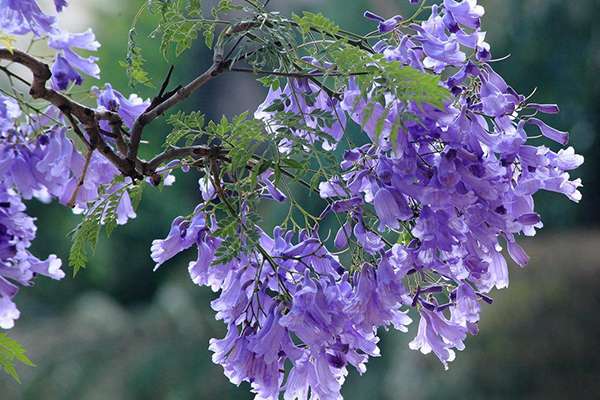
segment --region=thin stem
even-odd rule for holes
[[[271,71],[254,69],[250,68],[237,67],[233,68],[230,68],[231,71],[265,75],[271,75],[285,77],[303,78],[320,77],[328,77],[351,76],[366,75],[371,74],[368,72],[358,72],[346,74],[342,74],[337,72],[322,72],[318,71],[314,72],[289,72]]]
[[[28,86],[28,87],[31,86],[31,83],[26,80],[25,79],[9,70],[8,68],[4,66],[0,66],[0,70],[10,77],[12,77],[18,80]]]
[[[85,159],[85,163],[83,169],[82,174],[72,195],[68,203],[68,207],[73,208],[75,207],[76,200],[81,188],[84,184],[87,173],[94,150],[92,149],[88,151]]]

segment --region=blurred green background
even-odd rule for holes
[[[538,88],[536,102],[559,102],[563,113],[548,120],[557,128],[571,131],[573,146],[586,156],[586,163],[576,174],[584,180],[584,200],[577,206],[557,195],[542,195],[536,198],[547,228],[533,241],[524,241],[533,261],[525,272],[512,267],[511,288],[495,294],[495,305],[485,307],[479,336],[468,338],[467,347],[446,373],[436,359],[408,350],[407,344],[415,334],[416,325],[408,335],[392,332],[382,334],[382,357],[370,361],[365,377],[351,372],[343,392],[346,399],[600,399],[600,214],[599,133],[600,123],[600,0],[481,0],[487,11],[484,26],[496,58],[511,54],[511,59],[495,66],[521,94]],[[187,261],[196,257],[192,250],[153,273],[149,250],[152,239],[164,237],[174,216],[187,214],[200,199],[194,176],[177,175],[178,184],[161,192],[147,189],[136,220],[115,232],[110,241],[103,238],[88,269],[59,283],[40,279],[35,287],[21,291],[17,299],[22,315],[11,335],[25,344],[37,368],[20,368],[22,386],[0,374],[0,399],[250,399],[249,387],[229,385],[220,366],[212,365],[207,347],[209,338],[222,336],[224,327],[214,319],[208,303],[215,296],[208,289],[195,287],[187,276]],[[61,19],[75,30],[92,26],[101,43],[102,81],[92,83],[101,86],[106,81],[127,94],[127,78],[117,62],[125,57],[127,32],[133,16],[143,1],[72,0],[73,5]],[[185,105],[185,110],[199,109],[213,118],[253,109],[262,101],[263,89],[246,75],[225,75],[207,86]],[[285,13],[303,9],[321,11],[346,28],[365,33],[373,28],[361,16],[365,8],[386,16],[409,13],[407,0],[294,0],[272,0],[271,5]],[[65,237],[78,220],[62,207],[31,202],[29,208],[38,218],[39,236],[34,248],[37,255],[55,253],[66,259],[69,243]],[[189,80],[210,62],[210,53],[200,45],[177,62],[176,83]],[[150,39],[140,37],[152,76],[162,77],[169,68]],[[164,138],[166,128],[157,123],[146,138]],[[135,88],[142,97],[152,97],[152,89]]]

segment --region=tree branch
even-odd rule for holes
[[[116,113],[108,111],[98,112],[69,98],[55,90],[46,88],[46,82],[50,79],[52,74],[48,65],[34,57],[26,53],[16,49],[11,50],[5,49],[0,49],[0,59],[9,60],[15,63],[20,64],[28,68],[33,73],[33,80],[30,84],[30,95],[35,99],[44,99],[51,103],[64,112],[68,112],[72,114],[83,123],[87,124],[97,117],[98,120],[121,121],[120,117]]]
[[[47,64],[28,54],[19,50],[0,49],[0,59],[7,60],[24,66],[30,70],[33,76],[30,86],[29,94],[35,99],[43,99],[55,106],[68,118],[76,131],[79,129],[77,122],[74,117],[84,126],[89,138],[90,147],[99,151],[125,175],[134,178],[142,178],[135,170],[134,164],[130,164],[127,160],[118,156],[102,137],[99,125],[99,120],[106,120],[113,124],[123,124],[118,114],[107,110],[97,111],[73,100],[61,93],[45,86],[52,75],[50,69]]]
[[[201,87],[213,78],[223,72],[224,68],[220,65],[213,64],[209,69],[185,86],[180,89],[174,94],[157,105],[153,108],[150,108],[138,117],[133,126],[131,132],[131,143],[129,149],[128,156],[129,162],[134,161],[137,157],[139,146],[145,126],[150,123],[169,109],[189,97],[195,91]]]
[[[261,22],[256,20],[250,21],[242,21],[233,25],[228,26],[220,35],[214,50],[212,65],[203,73],[186,85],[176,91],[170,96],[160,99],[137,118],[131,130],[129,151],[127,157],[130,162],[135,163],[137,157],[144,127],[163,114],[172,107],[186,99],[198,89],[217,76],[228,70],[232,63],[224,58],[224,47],[227,39],[236,34],[245,32],[261,24]]]
[[[238,72],[242,72],[263,75],[269,75],[285,77],[302,78],[327,77],[352,76],[369,75],[369,72],[356,72],[344,74],[337,72],[330,72],[314,71],[310,72],[296,71],[291,72],[271,71],[257,69],[238,67],[230,68],[231,71]]]
[[[227,155],[222,148],[218,146],[192,146],[188,147],[172,147],[169,149],[158,155],[148,162],[144,164],[144,172],[147,176],[151,174],[162,164],[173,160],[187,157],[191,157],[195,159],[206,158],[223,159]]]

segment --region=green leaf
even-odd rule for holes
[[[128,47],[127,56],[125,61],[119,61],[119,65],[125,68],[130,81],[130,85],[133,86],[137,83],[145,85],[150,87],[154,87],[148,72],[144,69],[145,61],[142,55],[142,51],[140,47],[138,47],[135,39],[136,35],[135,27],[132,27],[129,32],[128,41]]]
[[[107,235],[109,237],[117,226],[117,208],[122,196],[128,193],[131,199],[132,205],[135,210],[141,200],[144,182],[142,181],[133,186],[131,184],[123,186],[109,194],[105,193],[100,193],[100,200],[91,206],[84,218],[71,233],[72,243],[68,258],[70,266],[73,270],[74,277],[81,269],[86,267],[90,256],[95,252],[96,246],[103,226]],[[112,185],[122,183],[122,177],[118,177],[113,181]]]
[[[232,1],[230,0],[220,0],[218,4],[212,9],[211,14],[215,19],[219,18],[220,15],[231,11],[241,9],[242,7],[234,5]]]
[[[305,168],[305,166],[301,163],[299,161],[292,159],[289,158],[281,160],[282,163],[291,168],[301,170]]]
[[[450,92],[440,84],[440,77],[434,74],[421,71],[394,61],[388,61],[380,54],[372,54],[359,48],[345,44],[340,44],[339,48],[332,50],[331,55],[334,63],[342,74],[353,75],[363,93],[374,90],[371,94],[372,98],[376,98],[390,92],[398,99],[402,101],[413,101],[420,105],[429,104],[442,109],[445,101],[450,97]],[[373,82],[377,82],[379,86],[373,87]]]
[[[87,264],[89,257],[95,250],[100,230],[100,222],[92,218],[86,218],[74,229],[72,236],[72,243],[69,255],[69,264],[73,271],[74,276],[78,273],[80,269],[84,268]]]
[[[263,122],[249,117],[249,113],[245,112],[233,118],[230,122],[224,115],[218,124],[211,121],[208,125],[206,130],[209,138],[218,139],[224,143],[229,157],[232,161],[226,167],[231,172],[240,172],[245,170],[249,162],[253,157],[258,146],[265,143],[267,139],[264,128]]]
[[[280,85],[279,82],[279,78],[275,76],[267,76],[259,78],[256,80],[261,83],[264,87],[270,88],[274,90],[278,89]]]
[[[215,28],[214,24],[204,24],[202,27],[202,31],[205,41],[205,45],[210,49],[212,49],[214,40],[214,32]]]
[[[302,18],[294,13],[292,19],[297,23],[301,30],[303,34],[307,34],[311,31],[315,31],[328,34],[334,36],[339,32],[340,28],[332,21],[324,16],[320,13],[303,12]]]
[[[180,111],[168,117],[167,122],[174,128],[167,136],[163,145],[165,147],[175,146],[181,141],[185,139],[192,142],[197,138],[202,135],[205,122],[205,118],[203,114],[199,112],[194,112],[187,114]]]
[[[129,193],[131,200],[132,206],[134,210],[137,210],[141,201],[143,196],[143,192],[145,187],[145,182],[141,181],[131,189],[130,189]]]
[[[0,333],[0,365],[4,371],[16,381],[20,383],[20,379],[15,368],[15,361],[18,361],[28,366],[35,367],[35,364],[27,357],[25,348],[20,343],[9,337],[4,333]]]
[[[208,20],[202,17],[202,4],[200,0],[192,0],[189,2],[181,0],[161,1],[154,0],[151,9],[155,12],[161,13],[161,20],[159,26],[154,33],[160,32],[162,36],[160,47],[163,57],[167,58],[170,49],[174,48],[176,56],[180,56],[183,52],[192,47],[199,34],[203,35],[207,46],[211,48],[214,38],[214,32],[215,28],[214,21]],[[226,9],[225,3],[221,8]]]

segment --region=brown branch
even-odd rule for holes
[[[169,149],[158,155],[148,162],[144,164],[144,172],[147,176],[156,171],[157,168],[162,164],[173,160],[187,157],[191,157],[195,159],[205,158],[208,159],[222,159],[226,156],[224,150],[218,146],[191,146],[189,147],[172,147]]]
[[[138,153],[144,128],[168,110],[184,100],[215,77],[225,72],[236,62],[247,58],[261,49],[246,53],[234,61],[229,59],[231,53],[239,44],[241,40],[237,41],[225,58],[224,54],[225,46],[233,35],[243,34],[265,22],[260,19],[244,21],[229,26],[219,35],[213,56],[213,63],[209,68],[186,85],[167,92],[173,70],[172,66],[157,95],[147,109],[138,117],[129,133],[129,144],[124,137],[123,121],[116,112],[105,110],[96,110],[79,103],[63,94],[46,86],[52,75],[48,65],[27,53],[17,50],[0,49],[0,60],[8,60],[24,66],[30,70],[33,75],[32,83],[22,80],[30,86],[29,94],[35,99],[44,99],[58,108],[69,120],[75,131],[90,151],[97,150],[125,175],[135,179],[141,179],[145,176],[155,176],[155,171],[161,164],[177,158],[191,157],[196,158],[225,159],[221,148],[197,146],[182,148],[172,148],[158,155],[148,162],[138,159]],[[117,150],[107,144],[102,135],[115,137]],[[111,126],[111,132],[104,132],[99,125],[99,121],[107,121]],[[2,72],[11,73],[3,67]],[[84,129],[87,135],[83,133],[80,127]]]
[[[214,48],[213,61],[212,65],[203,73],[186,85],[177,90],[169,96],[157,96],[164,97],[151,106],[137,118],[131,130],[129,151],[127,157],[130,163],[134,163],[137,157],[144,128],[154,120],[163,114],[172,107],[186,99],[198,89],[217,76],[227,71],[231,64],[224,56],[224,47],[227,39],[236,34],[245,32],[263,23],[254,19],[253,21],[243,21],[227,27],[220,35]],[[170,77],[170,72],[165,81],[166,83]],[[167,85],[163,83],[163,88]]]
[[[290,72],[272,71],[248,68],[238,67],[230,68],[231,71],[236,72],[240,72],[256,74],[263,75],[269,75],[285,77],[300,78],[330,77],[348,76],[352,76],[369,75],[369,72],[356,72],[344,74],[339,72],[330,72],[314,71],[310,72],[294,71]]]
[[[125,141],[121,127],[121,125],[117,123],[111,122],[111,126],[112,134],[114,137],[116,141],[116,145],[118,150],[123,156],[127,156],[128,149],[127,145]]]
[[[19,50],[0,49],[0,59],[9,60],[15,63],[20,64],[28,68],[33,73],[33,80],[30,84],[30,89],[29,94],[35,99],[44,99],[46,100],[64,112],[69,112],[84,124],[88,123],[96,118],[105,120],[120,121],[118,114],[109,111],[97,112],[90,108],[77,102],[54,90],[46,88],[46,83],[51,77],[51,71],[47,64],[28,54]]]
[[[48,65],[28,54],[19,50],[0,49],[0,59],[10,61],[24,66],[30,70],[33,76],[30,86],[29,94],[35,99],[44,99],[55,106],[69,118],[76,132],[79,128],[77,122],[73,120],[73,116],[84,126],[89,138],[89,146],[99,151],[125,175],[135,178],[141,177],[135,170],[134,166],[125,159],[118,156],[102,137],[98,122],[103,119],[116,124],[122,124],[121,118],[116,113],[109,111],[97,111],[77,102],[62,94],[45,86],[52,75]]]
[[[209,81],[224,71],[223,65],[213,63],[209,69],[185,86],[181,88],[174,94],[160,103],[153,108],[147,110],[136,119],[131,131],[131,144],[129,148],[128,156],[129,162],[134,161],[137,157],[139,146],[145,126],[150,123],[169,109],[189,97],[194,92],[204,85]]]
[[[76,187],[72,194],[71,198],[67,204],[69,208],[74,208],[77,198],[82,186],[84,185],[86,176],[94,150],[95,149],[90,149],[86,155],[85,162],[80,179],[79,179]]]

